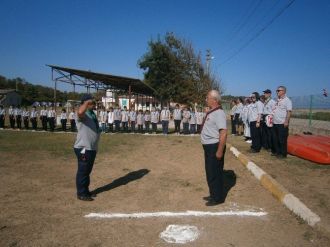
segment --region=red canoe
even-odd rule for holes
[[[318,163],[326,165],[330,165],[330,136],[308,135],[293,135],[288,137],[288,153],[299,157],[308,160]]]

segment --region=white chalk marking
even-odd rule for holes
[[[233,154],[237,157],[238,157],[240,153],[235,147],[231,147],[230,150],[230,152],[231,150]]]
[[[191,216],[196,217],[201,217],[224,216],[242,216],[255,217],[259,217],[267,215],[267,213],[262,211],[258,212],[254,211],[229,211],[215,212],[193,211],[188,211],[184,212],[164,212],[142,213],[91,213],[83,217],[90,218],[140,218],[163,217],[187,217]]]
[[[249,161],[247,165],[248,170],[250,170],[255,177],[259,180],[261,180],[261,177],[265,174],[266,174],[265,172],[254,163],[250,161]]]
[[[198,237],[199,235],[199,231],[197,227],[196,226],[184,225],[169,225],[166,229],[166,230],[160,233],[160,237],[164,240],[169,243],[184,244],[186,243],[195,241]]]

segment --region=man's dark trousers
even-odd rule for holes
[[[79,149],[75,148],[74,149],[78,162],[78,168],[76,176],[76,180],[77,196],[89,196],[90,194],[89,188],[90,180],[90,174],[92,170],[94,163],[96,155],[96,151],[94,150],[85,150],[85,154],[81,154],[82,149],[80,147]]]
[[[262,124],[262,147],[268,150],[271,149],[273,153],[274,149],[271,147],[273,147],[272,138],[272,127],[269,127],[267,126],[265,121],[263,121]]]
[[[251,148],[256,151],[259,152],[261,148],[261,125],[258,129],[256,126],[257,121],[252,121],[254,122],[250,122],[250,128],[252,143]]]
[[[174,120],[175,127],[175,131],[176,133],[180,133],[180,130],[181,120]]]
[[[224,200],[224,182],[223,175],[224,161],[225,149],[224,152],[223,157],[219,160],[217,159],[216,154],[218,147],[219,143],[214,143],[216,144],[207,144],[203,145],[205,161],[205,168],[207,181],[209,189],[210,195],[214,200],[218,202]]]
[[[274,124],[272,128],[272,133],[273,143],[275,154],[282,155],[285,157],[287,156],[287,142],[288,134],[289,130],[288,127],[284,127],[284,124]]]

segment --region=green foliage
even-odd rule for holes
[[[312,120],[317,120],[330,121],[330,112],[312,112]],[[292,116],[294,118],[305,119],[309,119],[309,113],[307,111],[303,112],[297,111],[298,112],[293,111]]]
[[[49,87],[45,87],[40,85],[34,85],[28,82],[21,78],[8,79],[0,75],[0,89],[16,89],[17,86],[17,91],[22,97],[22,105],[30,105],[37,101],[40,102],[54,102],[54,89]],[[78,100],[81,98],[81,94],[77,93],[69,92],[64,92],[57,90],[56,92],[57,98],[57,102],[66,102],[68,99],[73,100]]]
[[[211,89],[219,89],[219,82],[207,73],[202,63],[200,54],[196,55],[192,46],[190,43],[175,37],[173,33],[167,33],[162,41],[159,37],[157,41],[151,40],[148,44],[149,51],[140,59],[138,63],[140,67],[145,71],[144,76],[145,82],[155,89],[161,101],[172,101],[180,103],[186,103],[190,104],[195,103],[203,104],[204,102],[207,91]]]

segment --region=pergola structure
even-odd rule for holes
[[[46,65],[51,68],[51,76],[54,83],[54,102],[56,107],[57,100],[56,96],[57,84],[59,82],[67,83],[72,85],[75,92],[75,86],[81,86],[86,88],[88,93],[90,93],[90,89],[101,90],[110,90],[113,92],[120,92],[124,94],[128,95],[129,101],[129,109],[131,106],[131,101],[132,95],[136,95],[137,99],[142,96],[142,102],[144,98],[155,101],[155,90],[140,80],[132,78],[112,75],[108,74],[98,73],[90,71],[76,69],[51,65]]]

